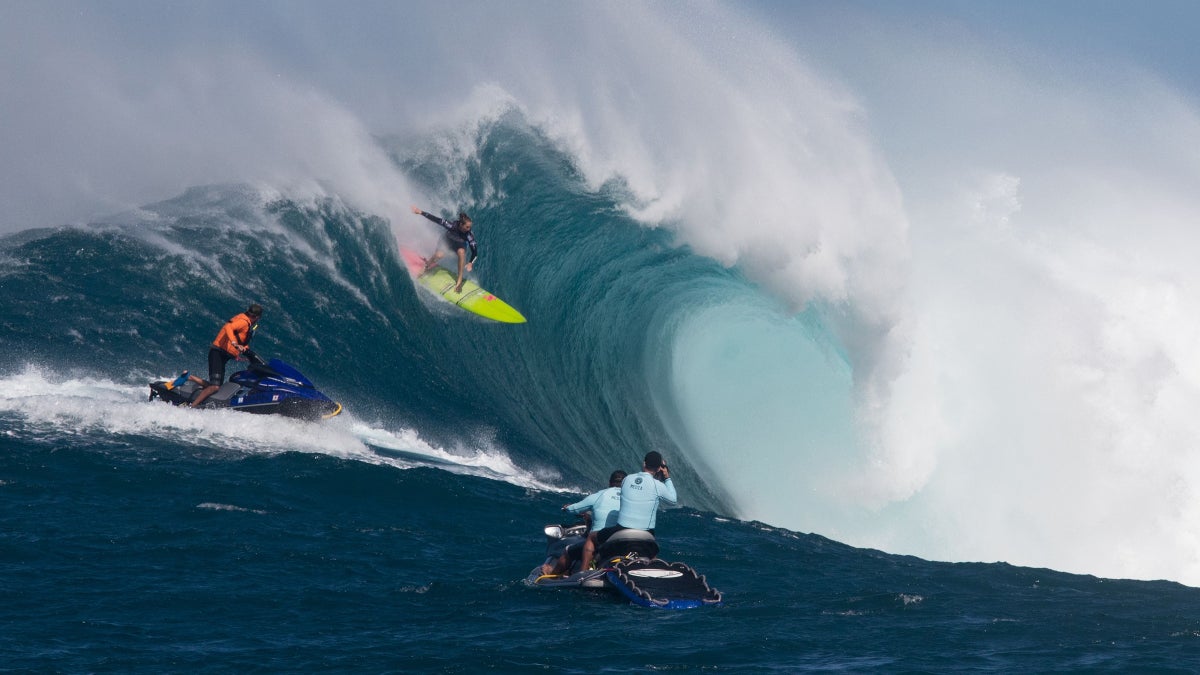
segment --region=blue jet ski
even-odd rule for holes
[[[627,529],[616,532],[595,551],[596,568],[588,570],[580,570],[579,554],[588,531],[587,524],[574,525],[550,525],[543,528],[547,539],[546,563],[553,564],[565,551],[571,560],[569,569],[558,575],[543,575],[541,565],[534,568],[526,579],[526,585],[544,588],[604,589],[616,592],[634,604],[646,607],[665,609],[682,609],[721,606],[723,594],[708,585],[706,578],[684,563],[671,563],[657,558],[659,547],[653,534],[643,530]]]
[[[277,414],[289,417],[310,420],[328,419],[342,412],[342,406],[318,390],[305,376],[292,366],[277,359],[265,361],[254,352],[248,350],[244,353],[250,364],[245,370],[234,373],[225,384],[203,402],[200,407],[206,409],[228,408],[234,410],[259,414]],[[178,379],[150,383],[149,400],[159,399],[177,406],[191,402],[208,383],[190,375],[185,371]]]

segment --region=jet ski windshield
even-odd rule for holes
[[[292,381],[306,387],[314,388],[313,383],[294,367],[278,359],[272,358],[263,370],[272,373],[270,376]]]
[[[315,388],[314,384],[296,368],[276,358],[264,362],[257,354],[247,351],[249,364],[247,370],[260,376],[256,379],[273,378],[295,386]]]

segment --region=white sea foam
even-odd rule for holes
[[[1190,411],[1200,404],[1200,368],[1194,347],[1200,319],[1186,308],[1200,304],[1200,274],[1190,257],[1200,244],[1193,224],[1200,219],[1200,158],[1192,151],[1200,140],[1200,120],[1194,100],[1127,66],[1106,63],[1111,79],[1030,47],[1019,61],[1009,58],[1013,45],[990,46],[975,36],[935,44],[922,35],[895,34],[879,26],[889,49],[846,41],[848,71],[874,69],[875,80],[861,79],[862,99],[889,134],[880,139],[904,196],[911,262],[897,310],[908,356],[887,369],[892,388],[876,409],[859,409],[862,421],[873,422],[860,448],[847,447],[816,458],[804,454],[823,427],[796,423],[814,390],[796,380],[771,385],[790,366],[766,364],[752,377],[702,348],[720,325],[741,350],[778,354],[787,322],[736,318],[745,307],[717,308],[680,345],[695,360],[677,366],[679,403],[711,414],[690,416],[691,425],[745,430],[739,441],[761,462],[788,467],[782,478],[771,472],[724,471],[721,475],[749,517],[814,531],[856,544],[948,560],[1001,560],[1111,576],[1176,579],[1200,584],[1200,542],[1191,526],[1200,511],[1200,422]],[[757,390],[764,407],[802,411],[764,421],[753,416],[761,406],[714,420],[712,407],[748,380],[767,384]],[[694,433],[701,455],[719,462],[740,445],[727,434]],[[863,355],[879,344],[849,344],[856,370]],[[737,326],[761,326],[736,340]],[[792,371],[808,363],[797,349]],[[788,425],[794,439],[772,424]]]
[[[250,513],[258,515],[265,515],[267,512],[263,510],[247,508],[234,505],[208,502],[197,504],[196,508],[201,509],[219,511],[226,511]]]
[[[147,401],[148,389],[145,385],[121,383],[98,378],[62,376],[41,368],[29,367],[20,373],[0,379],[0,412],[21,416],[26,426],[45,436],[77,437],[95,435],[99,440],[115,437],[160,439],[216,454],[274,454],[285,452],[313,453],[402,469],[429,467],[508,482],[523,488],[558,491],[563,489],[514,464],[504,449],[488,439],[465,439],[451,451],[427,443],[414,430],[399,426],[393,429],[365,424],[348,412],[318,424],[271,415],[253,415],[227,410],[198,411]]]

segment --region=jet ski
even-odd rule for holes
[[[527,585],[543,588],[570,588],[614,591],[634,604],[650,608],[679,609],[720,606],[723,602],[721,593],[707,584],[706,578],[684,563],[671,563],[657,558],[659,547],[653,534],[644,530],[627,529],[616,532],[595,551],[595,569],[581,570],[579,555],[588,532],[587,523],[575,525],[548,525],[543,529],[547,539],[546,564],[553,564],[566,552],[571,560],[569,568],[563,574],[549,575],[542,574],[542,565],[535,566],[526,579]]]
[[[244,354],[250,363],[246,369],[233,374],[226,383],[204,401],[200,407],[206,409],[223,408],[259,414],[277,414],[289,417],[310,420],[328,419],[342,412],[342,406],[317,390],[311,382],[294,367],[277,359],[265,361],[253,351],[247,350]],[[191,402],[208,383],[185,372],[174,380],[151,382],[149,400],[159,399],[177,406]]]

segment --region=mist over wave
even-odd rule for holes
[[[137,236],[66,232],[42,241],[65,260],[127,261],[131,244],[148,245],[133,258],[185,267],[155,295],[150,272],[110,291],[118,306],[174,322],[138,321],[138,347],[163,358],[199,358],[197,343],[244,297],[321,280],[320,288],[267,302],[278,322],[266,338],[315,378],[357,397],[351,362],[384,369],[390,389],[358,399],[433,438],[485,437],[572,483],[591,483],[652,445],[666,444],[687,459],[696,505],[891,551],[949,560],[1003,560],[1099,574],[1200,582],[1200,543],[1190,530],[1200,512],[1197,407],[1200,392],[1195,251],[1200,128],[1195,96],[1131,64],[1003,41],[947,21],[933,31],[860,8],[822,14],[793,7],[769,25],[756,9],[716,4],[503,7],[481,4],[382,8],[332,21],[321,5],[267,3],[236,13],[219,5],[189,9],[182,20],[147,6],[146,25],[169,28],[145,43],[133,26],[28,9],[5,31],[6,95],[27,97],[0,138],[16,161],[5,164],[3,228],[10,231],[132,208],[208,183],[250,183],[253,207],[221,227],[188,225],[201,210],[194,192],[165,232],[145,227]],[[429,230],[404,211],[413,201],[433,210],[469,209],[481,225],[480,280],[533,318],[526,341],[424,306],[393,259],[392,240],[427,246]],[[81,286],[74,292],[5,301],[16,341],[39,301],[86,318],[96,297]],[[121,340],[123,328],[99,322],[42,357],[77,364],[101,340]],[[58,58],[33,58],[28,36],[48,26],[64,29]],[[31,264],[28,251],[8,246],[2,283]],[[145,358],[110,347],[112,370],[145,368]],[[275,253],[289,261],[259,272],[253,262]],[[564,303],[577,296],[593,303],[594,317]],[[217,191],[217,213],[237,200]],[[462,362],[479,383],[462,385]],[[434,413],[459,405],[473,416]],[[513,372],[529,386],[512,390]]]

